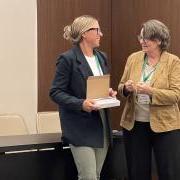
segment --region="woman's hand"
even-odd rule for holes
[[[85,101],[84,99],[83,106],[84,107],[82,107],[84,111],[89,112],[91,112],[93,110],[98,110],[98,109],[95,105],[95,101],[91,99],[86,99]]]
[[[151,96],[152,94],[152,87],[151,87],[147,84],[141,82],[136,85],[138,95],[139,94],[146,94]]]
[[[136,91],[136,87],[135,83],[131,80],[130,80],[126,81],[126,83],[124,85],[126,90],[130,92],[132,92]]]
[[[109,96],[114,97],[116,97],[117,93],[117,91],[115,91],[111,88],[109,88]]]

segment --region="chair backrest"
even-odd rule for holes
[[[47,112],[38,112],[37,115],[37,132],[40,133],[56,133],[61,132],[61,128],[59,114],[57,111],[51,111]]]
[[[21,116],[17,114],[0,114],[0,136],[16,135],[20,135],[29,134],[27,127],[24,121],[24,118]]]

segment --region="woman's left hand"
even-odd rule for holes
[[[151,96],[152,94],[152,87],[144,83],[138,83],[136,86],[137,93],[140,94],[147,94]]]
[[[115,91],[111,88],[109,88],[109,96],[114,97],[116,97],[117,93],[117,91]]]

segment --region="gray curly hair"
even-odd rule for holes
[[[156,39],[160,41],[162,43],[159,45],[161,50],[163,51],[168,49],[170,44],[170,37],[169,30],[165,24],[155,19],[151,19],[153,20],[149,20],[142,24],[143,33],[143,37],[146,39],[154,40]]]

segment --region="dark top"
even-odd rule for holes
[[[62,133],[63,141],[70,144],[77,146],[103,147],[103,128],[102,121],[100,116],[99,111],[86,112],[82,110],[82,106],[83,102],[86,98],[86,84],[88,76],[94,76],[89,65],[79,46],[74,46],[73,48],[64,53],[60,55],[57,61],[57,67],[55,75],[50,91],[50,96],[54,102],[56,102],[59,106],[60,117],[61,121]],[[94,53],[98,58],[103,74],[108,74],[107,57],[101,52],[97,50],[94,50]],[[112,137],[110,128],[109,117],[107,109],[105,111],[106,117],[106,121],[110,138],[110,142],[112,141]]]

